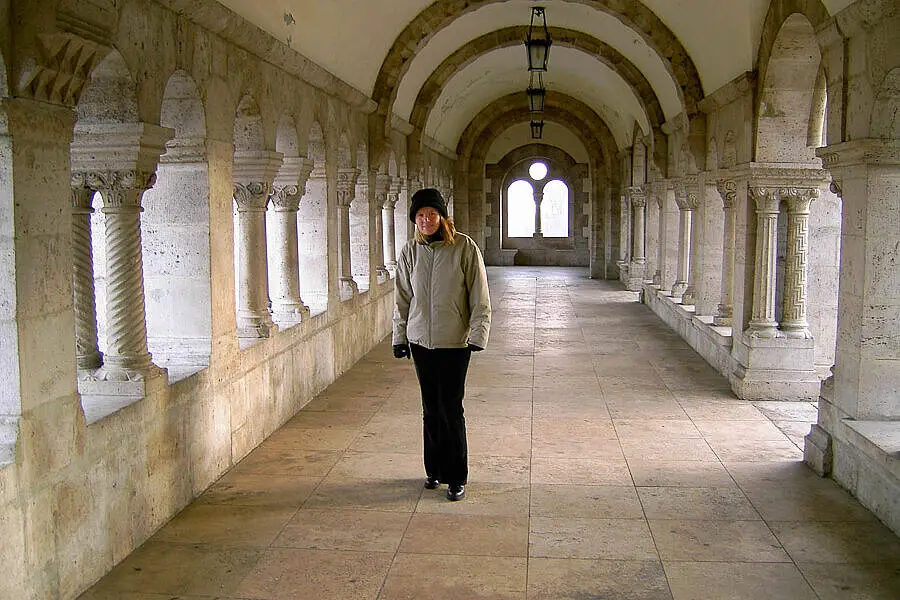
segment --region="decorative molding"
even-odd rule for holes
[[[724,209],[730,209],[734,207],[737,190],[737,182],[732,179],[716,179],[716,187],[723,201]]]
[[[265,182],[251,182],[246,184],[240,183],[233,184],[233,197],[237,205],[238,212],[264,212],[270,193],[270,185]]]
[[[282,186],[274,186],[269,196],[269,200],[272,204],[273,208],[276,212],[297,212],[302,195],[299,185],[284,185]]]
[[[40,101],[72,107],[76,105],[93,69],[109,52],[110,48],[70,33],[38,34],[37,57],[27,70],[22,73],[16,89],[18,95]]]

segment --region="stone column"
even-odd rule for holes
[[[397,266],[396,257],[395,210],[401,189],[402,181],[400,178],[391,178],[386,197],[385,203],[382,209],[382,215],[384,235],[383,240],[383,251],[386,269],[389,271],[391,277],[395,275]]]
[[[629,266],[628,289],[634,291],[642,288],[646,263],[645,250],[645,222],[646,198],[643,189],[639,186],[633,186],[626,189],[627,197],[632,209],[632,259]]]
[[[386,174],[377,174],[375,178],[375,208],[381,214],[376,214],[375,223],[375,242],[372,246],[375,252],[375,269],[377,282],[382,283],[390,279],[390,273],[385,265],[387,240],[386,233],[386,219],[385,210],[388,192],[391,184],[391,177]],[[391,220],[391,229],[393,229],[393,209],[390,214]]]
[[[672,296],[677,297],[683,297],[688,286],[690,275],[690,245],[693,210],[688,191],[683,182],[677,182],[675,188],[676,203],[679,209],[679,232],[677,270],[676,280],[672,289]]]
[[[820,194],[818,189],[789,188],[781,191],[787,203],[788,213],[788,227],[782,319],[780,326],[782,332],[786,337],[799,338],[812,338],[807,319],[807,262],[809,243],[809,226],[810,204]]]
[[[617,261],[620,267],[620,272],[627,277],[628,264],[630,260],[630,254],[629,250],[631,243],[631,209],[630,202],[627,196],[623,193],[620,197],[620,213],[619,217],[620,225],[619,250],[619,260]]]
[[[270,313],[267,277],[266,223],[265,218],[266,207],[271,187],[265,182],[253,182],[247,184],[235,183],[233,187],[233,196],[237,206],[238,237],[235,241],[238,254],[238,291],[237,322],[238,336],[242,338],[268,338],[274,326]]]
[[[754,264],[752,310],[749,331],[750,335],[763,338],[776,338],[778,324],[775,319],[776,265],[777,243],[777,226],[779,210],[779,194],[777,188],[751,187],[750,192],[755,203],[757,219],[755,259]]]
[[[718,326],[731,327],[732,323],[735,237],[735,202],[737,186],[736,181],[723,179],[717,181],[717,189],[723,200],[724,216],[724,222],[721,299],[713,323]]]
[[[356,182],[358,178],[358,170],[354,168],[343,168],[338,170],[337,190],[339,231],[339,253],[340,259],[339,268],[339,285],[341,301],[346,300],[358,294],[358,286],[352,276],[351,252],[350,243],[350,207],[355,195]]]
[[[99,350],[94,275],[91,225],[90,216],[94,211],[91,205],[95,191],[87,185],[84,173],[75,173],[72,177],[72,215],[73,295],[75,326],[77,367],[79,371],[91,371],[100,367],[102,363],[102,355]]]
[[[276,178],[270,200],[272,207],[272,228],[271,235],[274,252],[269,261],[271,269],[270,277],[272,312],[272,319],[279,328],[285,328],[297,324],[310,315],[310,311],[300,297],[298,226],[297,214],[300,202],[305,192],[306,182],[313,167],[313,161],[301,158],[285,159],[283,167]]]
[[[535,208],[534,227],[534,237],[539,238],[543,237],[542,232],[542,223],[541,206],[543,199],[543,185],[540,190],[536,189],[534,191]]]
[[[702,230],[702,216],[697,218],[700,199],[699,179],[697,175],[690,175],[685,177],[686,203],[686,211],[688,215],[689,227],[687,257],[687,271],[688,275],[686,287],[682,296],[682,303],[686,305],[696,305],[697,288],[699,277],[698,267],[700,263],[698,255],[700,251],[700,234]]]
[[[155,173],[134,170],[88,172],[86,176],[89,185],[100,193],[103,201],[101,211],[105,215],[106,229],[105,247],[107,291],[106,295],[107,345],[102,367],[94,374],[97,380],[128,382],[143,379],[159,370],[151,363],[151,355],[148,350],[143,278],[140,218],[142,194],[155,183]]]

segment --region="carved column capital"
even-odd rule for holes
[[[759,214],[769,213],[778,214],[779,210],[780,196],[778,187],[758,186],[751,186],[749,189],[751,198],[755,201],[756,211]]]
[[[392,178],[392,179],[387,192],[385,206],[391,208],[395,208],[396,204],[399,200],[399,195],[403,186],[403,180],[400,178]]]
[[[338,170],[336,186],[337,191],[338,203],[342,206],[349,206],[352,202],[355,196],[355,188],[359,175],[359,171],[355,168],[343,168]]]
[[[632,186],[625,189],[626,195],[632,207],[646,207],[646,196],[642,186]]]
[[[233,196],[237,205],[238,212],[264,212],[270,194],[271,186],[265,182],[252,182],[248,183],[235,183],[233,186]]]
[[[103,211],[120,210],[132,210],[141,211],[141,199],[143,192],[152,187],[156,180],[156,173],[145,171],[127,169],[125,170],[89,171],[73,174],[72,179],[73,184],[78,182],[94,191],[100,192],[103,200]]]
[[[295,212],[298,210],[300,201],[302,196],[301,187],[297,185],[285,185],[279,186],[275,185],[272,189],[269,199],[273,207],[276,212]]]
[[[810,206],[811,202],[819,197],[821,191],[816,188],[783,188],[779,190],[780,198],[786,202],[788,206],[788,212],[794,214],[809,214]]]
[[[729,179],[718,179],[716,182],[717,189],[723,201],[723,205],[726,210],[733,208],[736,200],[737,184],[735,180]]]
[[[378,208],[384,208],[388,200],[388,194],[392,183],[392,179],[389,175],[383,174],[378,174],[375,178],[375,194],[376,204]]]

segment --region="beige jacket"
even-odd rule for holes
[[[488,341],[491,318],[491,308],[486,273],[481,253],[474,241],[464,234],[457,233],[453,246],[444,246],[442,241],[424,245],[411,240],[401,251],[397,263],[392,344],[412,343],[428,348],[464,348],[470,343],[485,349]]]

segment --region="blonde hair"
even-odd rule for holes
[[[439,228],[443,238],[443,246],[449,246],[455,243],[456,228],[452,217],[441,217]],[[429,244],[428,236],[424,235],[417,226],[415,229],[414,238],[417,243],[422,244]]]

